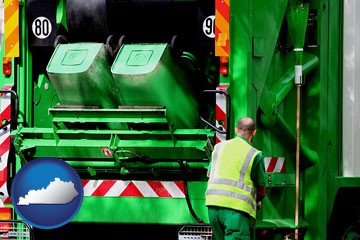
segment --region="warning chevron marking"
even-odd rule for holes
[[[265,157],[264,162],[265,160],[265,168],[266,172],[272,172],[285,173],[286,171],[286,164],[285,157]]]
[[[229,32],[230,10],[230,4],[229,0],[216,0],[215,5],[215,56],[229,56],[230,45],[229,38]]]
[[[19,0],[5,0],[4,3],[4,25],[5,33],[4,31],[5,47],[5,57],[19,57]]]
[[[116,197],[124,196],[139,197],[178,198],[185,198],[184,187],[183,182],[171,181],[133,181],[111,180],[83,180],[84,192],[84,196],[93,196]]]
[[[12,203],[7,189],[7,169],[10,147],[11,142],[10,139],[10,125],[6,128],[0,130],[0,159],[1,157],[0,166],[0,191],[5,195],[0,196],[1,200],[5,203]],[[1,106],[0,115],[1,117],[0,122],[6,121],[10,120],[11,116],[11,98],[10,94],[1,94]],[[8,85],[2,87],[2,90],[8,90],[13,87]]]

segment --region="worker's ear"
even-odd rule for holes
[[[252,139],[253,141],[253,139],[256,134],[256,130],[254,130],[252,134],[251,140]]]
[[[238,135],[238,130],[235,126],[234,131],[235,129],[235,134]]]

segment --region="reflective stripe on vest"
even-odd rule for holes
[[[218,178],[214,178],[210,179],[208,183],[211,184],[222,184],[229,185],[243,189],[250,193],[253,196],[255,196],[256,192],[251,186],[246,185],[244,181],[245,175],[251,160],[254,154],[257,150],[255,148],[251,148],[249,152],[247,154],[244,163],[241,168],[240,173],[239,179],[240,180],[236,181],[230,179]],[[217,157],[213,160],[216,161]]]

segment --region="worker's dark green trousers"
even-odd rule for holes
[[[250,221],[250,217],[245,213],[226,208],[222,208],[210,206],[208,208],[209,220],[211,225],[213,236],[213,240],[248,240],[252,239],[250,232],[250,227],[249,225]]]

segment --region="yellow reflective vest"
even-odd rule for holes
[[[206,192],[206,206],[215,206],[229,208],[245,212],[254,218],[256,218],[256,189],[252,180],[251,179],[251,170],[255,157],[260,152],[253,147],[245,140],[237,136],[236,138],[223,142],[218,143],[215,147],[212,153],[212,163],[210,171],[210,175]]]

